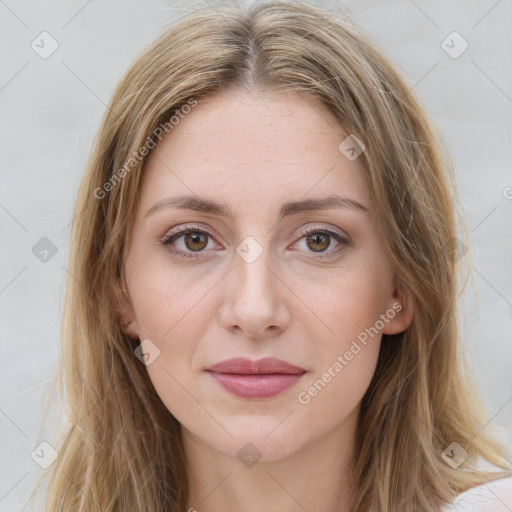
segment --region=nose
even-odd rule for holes
[[[289,294],[288,288],[279,275],[275,264],[272,263],[269,250],[265,247],[260,255],[253,261],[245,259],[238,254],[234,256],[233,268],[226,277],[225,297],[220,312],[220,320],[223,327],[232,333],[252,338],[267,339],[278,335],[286,330],[290,322],[291,316],[288,302]]]

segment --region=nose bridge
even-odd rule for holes
[[[236,248],[236,255],[234,263],[234,274],[236,282],[237,293],[243,300],[252,299],[259,300],[262,307],[265,304],[271,305],[274,301],[274,295],[275,289],[274,285],[275,271],[271,267],[273,260],[269,243],[268,238],[248,236]]]
[[[289,316],[280,285],[276,276],[275,260],[272,255],[268,237],[247,236],[236,248],[236,255],[234,253],[233,270],[230,274],[229,289],[223,311],[222,319],[225,328],[230,329],[237,328],[252,336],[262,336],[268,331],[283,330],[289,320]]]

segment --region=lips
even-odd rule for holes
[[[246,398],[266,398],[274,396],[288,389],[297,383],[300,378],[305,374],[306,370],[282,360],[270,357],[254,361],[243,358],[235,358],[223,361],[210,367],[206,370],[223,388],[234,395]]]
[[[235,358],[223,361],[208,368],[208,371],[212,371],[217,373],[230,374],[301,374],[305,372],[304,369],[276,358],[268,357],[255,361],[243,358]]]

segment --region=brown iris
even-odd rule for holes
[[[203,250],[206,246],[208,242],[208,235],[204,233],[189,233],[184,236],[185,240],[185,244],[188,249],[192,251],[199,251]],[[188,242],[191,241],[191,243]]]
[[[313,241],[314,245],[310,247],[315,247],[319,249],[321,251],[317,251],[319,252],[328,248],[329,247],[330,239],[329,235],[320,233],[316,233],[307,236],[307,240],[308,246]]]

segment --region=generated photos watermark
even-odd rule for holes
[[[157,143],[154,139],[160,141],[164,133],[169,133],[173,128],[179,124],[180,120],[184,118],[198,103],[195,98],[190,98],[168,121],[157,126],[150,136],[148,136],[144,144],[135,151],[132,154],[125,162],[123,166],[116,171],[102,186],[94,189],[94,197],[98,199],[102,199],[119,184],[126,175],[148,154],[150,150],[156,147]]]
[[[385,313],[381,314],[378,320],[370,327],[365,329],[357,335],[357,340],[353,340],[349,349],[344,352],[343,355],[338,355],[336,359],[322,375],[322,376],[313,383],[309,388],[298,393],[297,398],[302,405],[306,405],[310,403],[311,399],[319,394],[333,378],[335,378],[364,347],[368,344],[369,337],[372,338],[378,334],[390,320],[394,318],[397,312],[400,312],[403,308],[402,304],[396,302]]]

